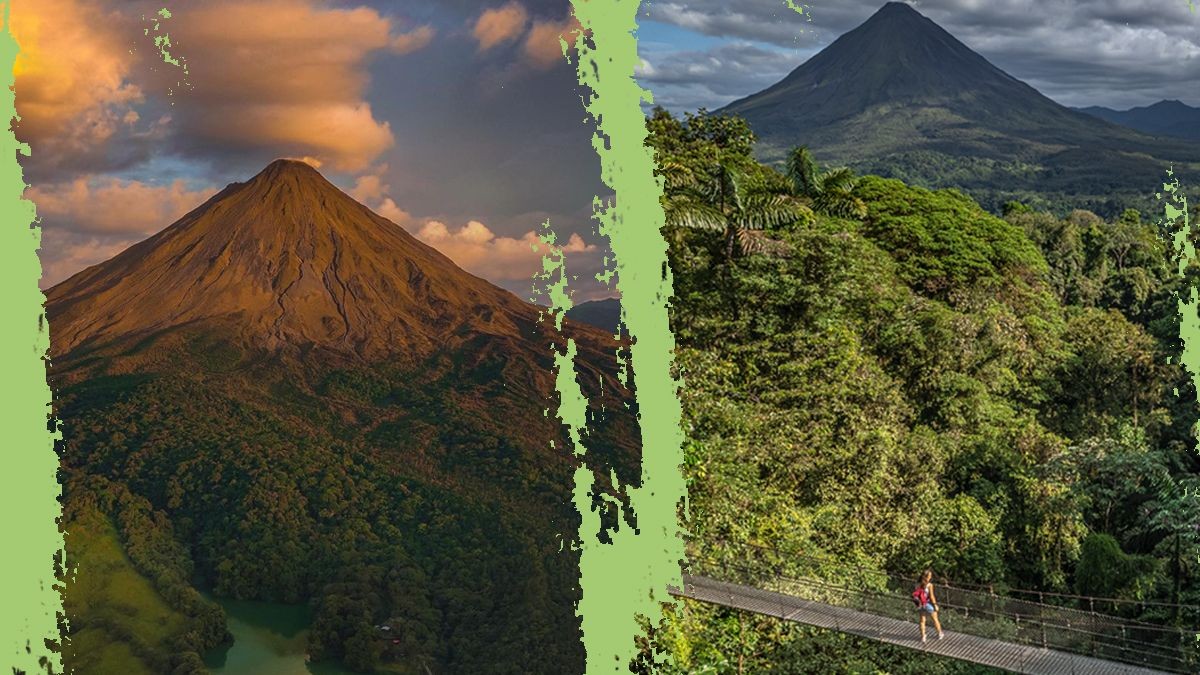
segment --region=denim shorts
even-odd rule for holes
[[[930,614],[934,613],[936,611],[934,605],[931,603],[927,603],[920,607],[918,611],[925,613]]]

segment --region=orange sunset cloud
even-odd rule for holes
[[[562,45],[563,40],[570,47],[574,46],[581,25],[575,16],[571,15],[562,21],[547,21],[535,22],[528,32],[523,47],[523,52],[535,66],[542,68],[547,68],[563,60],[564,56]]]
[[[519,238],[499,236],[480,221],[472,221],[453,231],[445,223],[435,220],[429,220],[414,233],[421,240],[437,249],[452,259],[455,263],[474,274],[493,280],[519,281],[531,279],[542,266],[542,258],[548,247],[540,241],[534,231],[529,231]],[[565,253],[595,252],[596,247],[585,243],[578,234],[572,234],[565,245],[557,247]]]
[[[47,152],[76,150],[106,142],[123,123],[137,117],[132,107],[144,100],[142,88],[129,80],[135,57],[129,53],[133,38],[125,28],[129,25],[122,17],[97,5],[76,0],[14,0],[10,7],[10,28],[20,48],[14,67],[17,111],[20,118],[18,134],[22,141],[44,144]]]
[[[193,66],[182,123],[195,138],[243,148],[264,147],[310,156],[341,170],[360,171],[395,142],[388,123],[377,120],[364,96],[369,79],[366,67],[371,58],[382,53],[407,54],[428,44],[435,35],[427,25],[399,33],[390,19],[369,8],[332,9],[314,0],[222,0],[179,11],[174,29]]]
[[[519,3],[514,1],[497,8],[485,10],[477,19],[472,31],[481,51],[486,51],[500,44],[516,38],[524,29],[528,20],[528,11]]]

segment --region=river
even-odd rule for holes
[[[225,609],[228,619],[228,627],[234,638],[232,646],[220,648],[206,655],[205,661],[213,675],[351,675],[351,671],[333,663],[311,664],[306,661],[305,647],[310,617],[308,606],[211,598]]]

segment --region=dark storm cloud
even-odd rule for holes
[[[803,41],[811,32],[811,24],[808,18],[788,8],[782,1],[752,0],[745,2],[723,2],[719,0],[703,0],[699,2],[650,0],[643,5],[643,16],[651,20],[674,25],[710,36],[741,38],[791,46]]]
[[[1180,98],[1194,105],[1200,104],[1196,91],[1200,82],[1200,13],[1190,11],[1186,0],[959,0],[917,0],[909,3],[1001,68],[1067,105],[1095,104],[1128,107],[1166,98]],[[786,30],[773,19],[779,15],[783,0],[753,0],[731,4],[720,0],[683,0],[676,2],[653,2],[647,5],[648,18],[708,35],[770,44],[803,58],[868,18],[883,4],[877,0],[841,0],[809,3],[811,23],[792,18]],[[706,103],[712,108],[759,89],[749,85],[732,96],[710,100]],[[708,78],[699,78],[689,86],[694,92],[708,86]]]
[[[638,73],[639,81],[655,93],[656,103],[673,110],[688,110],[708,105],[713,101],[725,101],[743,95],[747,90],[756,91],[767,87],[781,79],[796,65],[797,53],[763,48],[746,42],[738,42],[719,46],[707,51],[692,51],[674,52],[645,60]]]

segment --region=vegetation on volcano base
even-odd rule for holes
[[[1191,380],[1178,364],[1177,277],[1155,228],[1132,210],[1107,220],[1080,209],[1061,217],[1013,202],[997,217],[956,190],[931,191],[873,175],[856,178],[851,193],[866,206],[860,218],[809,208],[811,216],[790,222],[740,223],[772,244],[727,256],[727,236],[682,214],[667,175],[667,237],[675,283],[671,317],[686,386],[683,391],[692,560],[719,557],[724,541],[777,548],[781,573],[814,574],[811,559],[826,560],[833,581],[849,566],[909,574],[931,565],[940,577],[958,582],[1173,603],[1200,604],[1200,536],[1179,513],[1200,486],[1200,465],[1189,429],[1198,415]],[[981,672],[976,668],[881,646],[690,602],[657,635],[655,645],[672,653],[679,672],[788,672],[820,658],[835,672]],[[738,166],[740,185],[802,202],[783,172],[754,161],[750,127],[734,116],[690,115],[680,120],[659,109],[649,121],[650,141],[664,167],[696,176],[699,182]],[[1112,610],[1146,620],[1195,626],[1200,617],[1135,603]]]
[[[314,660],[337,659],[359,672],[370,672],[380,662],[441,665],[456,670],[487,670],[499,657],[517,672],[530,672],[529,653],[552,654],[548,663],[572,661],[577,644],[563,628],[575,622],[570,590],[579,577],[571,554],[562,552],[548,530],[572,531],[568,481],[560,480],[566,468],[521,459],[520,444],[477,418],[465,417],[447,425],[454,412],[405,410],[405,423],[379,421],[359,431],[312,408],[284,414],[259,400],[257,405],[211,380],[201,383],[174,376],[123,382],[103,392],[83,386],[64,392],[64,417],[71,420],[64,450],[72,475],[108,478],[94,485],[68,485],[68,505],[135,492],[148,517],[187,543],[189,555],[159,561],[190,594],[192,581],[221,597],[314,603],[314,617],[309,649]],[[95,522],[83,518],[67,524],[69,557],[83,556],[81,579],[97,584],[84,541],[97,536]],[[169,634],[157,644],[143,646],[155,663],[168,662],[182,653],[176,643],[186,631],[166,621],[156,629]],[[73,631],[103,620],[94,607],[72,604]],[[119,540],[132,559],[145,527],[130,526]],[[390,621],[403,643],[395,646],[374,627]],[[136,625],[127,623],[123,636],[136,645],[147,639]],[[185,651],[201,653],[221,642],[203,639]],[[391,391],[413,406],[415,397]],[[97,405],[100,396],[116,399],[108,405]]]

